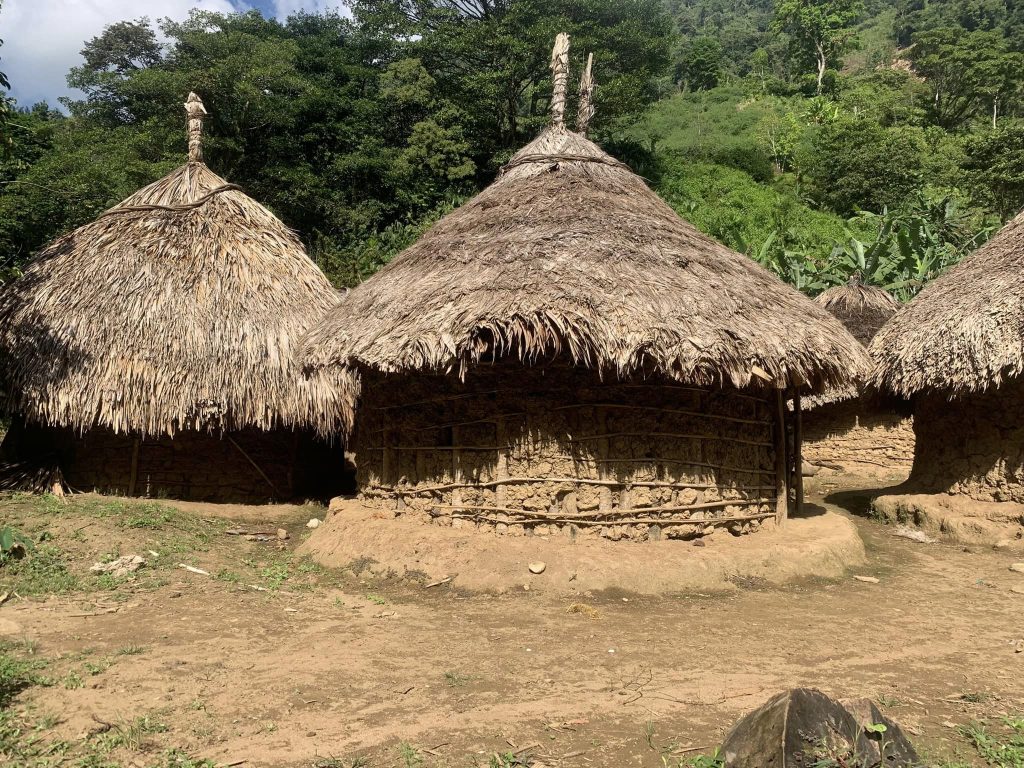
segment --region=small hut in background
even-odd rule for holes
[[[804,457],[809,463],[869,475],[884,473],[906,474],[912,466],[914,443],[912,423],[907,406],[898,400],[864,392],[858,386],[831,391],[807,400],[803,421]],[[884,289],[863,284],[859,275],[854,275],[846,284],[830,288],[815,298],[815,302],[836,317],[866,349],[879,329],[899,310],[900,304]]]
[[[876,336],[869,350],[877,363],[872,379],[873,385],[913,401],[916,446],[910,484],[913,490],[959,494],[981,501],[1024,501],[1024,212],[1007,224],[995,237],[927,287],[891,319]]]
[[[306,379],[294,355],[300,335],[337,300],[331,284],[304,251],[300,241],[272,213],[211,171],[202,161],[201,130],[205,109],[194,93],[187,100],[189,161],[166,177],[137,192],[98,218],[48,245],[0,298],[0,371],[6,408],[15,421],[3,445],[5,458],[26,463],[54,461],[71,489],[213,501],[286,499],[297,493],[317,493],[324,477],[337,477],[342,458],[335,435],[349,424],[354,394],[350,380],[325,371]]]
[[[683,220],[624,165],[584,137],[591,109],[589,66],[583,81],[580,132],[563,125],[569,41],[563,34],[556,42],[551,126],[513,157],[494,184],[439,222],[417,242],[345,297],[307,336],[305,359],[312,371],[355,370],[364,378],[354,441],[359,492],[365,501],[442,525],[482,524],[501,532],[597,532],[609,538],[692,537],[722,525],[739,534],[786,515],[788,495],[799,493],[799,477],[792,471],[800,440],[784,402],[794,396],[846,385],[867,360],[862,348],[831,315],[748,259],[705,236]]]

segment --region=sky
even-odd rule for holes
[[[80,52],[85,41],[101,33],[105,26],[114,22],[147,16],[152,20],[167,17],[178,20],[185,18],[192,8],[224,12],[243,11],[255,8],[265,15],[283,20],[296,11],[305,10],[313,12],[341,8],[344,0],[0,0],[0,37],[4,42],[0,50],[0,71],[6,72],[19,106],[29,106],[43,99],[56,107],[58,97],[73,94],[67,87],[65,77],[70,68],[81,63]]]

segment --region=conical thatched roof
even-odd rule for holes
[[[882,288],[863,284],[859,276],[854,276],[846,284],[832,287],[817,296],[814,301],[843,323],[849,332],[863,345],[867,347],[875,335],[900,307],[899,302],[890,294]]]
[[[204,111],[193,93],[189,99],[190,160],[168,176],[140,190],[92,222],[52,242],[0,297],[0,368],[8,409],[42,424],[86,430],[97,424],[119,432],[174,433],[181,429],[312,428],[326,434],[347,426],[351,418],[351,378],[318,372],[306,379],[294,355],[300,335],[338,298],[324,275],[308,257],[297,237],[270,212],[211,171],[201,161],[198,126]]]
[[[315,371],[334,366],[364,367],[385,371],[444,371],[511,352],[527,361],[551,352],[566,354],[577,364],[625,375],[635,372],[664,374],[681,381],[703,384],[730,382],[738,386],[808,384],[815,390],[848,382],[852,374],[867,370],[866,352],[832,316],[748,258],[730,250],[694,229],[651,191],[629,168],[557,121],[511,159],[495,183],[441,221],[382,270],[349,293],[307,337],[305,360]]]
[[[832,287],[817,296],[814,301],[839,320],[854,337],[866,348],[875,334],[900,307],[900,303],[882,288],[863,284],[859,275],[855,275],[845,284]],[[861,393],[861,387],[855,384],[849,384],[844,386],[831,388],[820,394],[806,399],[803,404],[806,410],[858,397]]]
[[[893,317],[874,338],[870,351],[877,364],[871,381],[874,385],[907,397],[924,389],[946,390],[951,395],[985,390],[1024,373],[1024,213],[1020,213],[987,243],[928,286]]]

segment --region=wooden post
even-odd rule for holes
[[[787,475],[788,467],[786,447],[785,405],[782,390],[776,389],[776,416],[774,428],[774,441],[776,476],[776,522],[780,525],[788,518],[788,492]]]
[[[598,479],[602,481],[610,480],[609,466],[610,462],[609,449],[609,442],[606,438],[597,441],[597,451],[599,460],[598,467]],[[602,514],[610,512],[613,506],[613,494],[610,485],[601,485],[599,492],[599,510]],[[605,407],[597,406],[596,411],[596,427],[599,434],[607,434],[607,413]]]
[[[506,483],[509,477],[508,464],[508,439],[506,426],[504,418],[497,416],[495,424],[495,429],[497,453],[495,468],[495,492],[496,506],[506,506],[507,502]]]
[[[452,483],[457,486],[463,482],[463,475],[461,465],[461,453],[457,446],[459,445],[460,438],[458,426],[451,426],[452,439],[451,464]],[[460,488],[454,487],[451,493],[451,504],[459,507],[462,503],[462,494]]]
[[[794,454],[796,501],[796,512],[799,516],[803,511],[803,500],[802,441],[801,397],[798,390],[794,389],[793,393],[794,409]]]
[[[128,496],[135,496],[138,472],[138,464],[141,440],[137,436],[133,441],[133,445],[131,461],[130,476],[130,481],[128,491]]]

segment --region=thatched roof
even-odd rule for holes
[[[174,433],[182,429],[313,428],[326,435],[350,424],[353,396],[351,378],[321,371],[305,379],[294,354],[301,334],[336,301],[337,295],[291,231],[269,211],[215,174],[202,163],[198,135],[203,106],[190,94],[190,160],[168,176],[143,188],[92,222],[52,242],[0,297],[0,369],[7,409],[41,424],[86,430],[97,424],[119,432]]]
[[[849,332],[863,345],[867,347],[875,335],[900,307],[900,303],[889,293],[880,287],[865,285],[856,274],[845,284],[829,288],[816,297],[814,301],[843,323]]]
[[[813,390],[844,384],[869,365],[863,348],[829,313],[746,257],[701,234],[655,195],[635,173],[583,136],[556,122],[514,156],[493,185],[441,220],[416,243],[350,293],[306,336],[304,360],[314,371],[343,366],[388,372],[465,370],[469,364],[513,353],[527,362],[552,353],[567,355],[574,363],[618,374],[663,374],[681,381],[703,384],[730,382],[738,387],[807,384]]]
[[[870,351],[877,364],[871,381],[876,386],[906,397],[925,389],[944,390],[951,395],[983,391],[1024,373],[1024,213],[1020,213],[987,243],[929,285],[890,320],[874,338]]]

